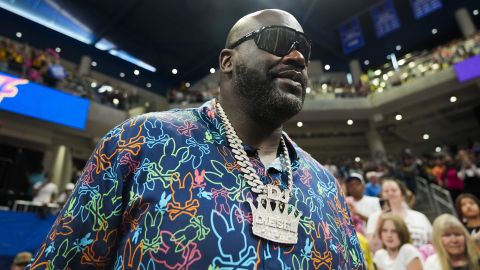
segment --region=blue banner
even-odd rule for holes
[[[400,27],[400,23],[392,0],[386,0],[373,6],[370,11],[372,20],[373,22],[377,37],[380,38],[393,31]]]
[[[440,0],[410,0],[411,7],[413,11],[415,19],[419,19],[437,10],[442,8],[442,1]]]
[[[84,130],[86,125],[90,102],[85,99],[31,82],[25,79],[15,77],[4,73],[0,73],[0,109],[54,123],[78,129]]]
[[[339,29],[342,46],[344,53],[347,54],[364,46],[365,42],[359,21],[357,17],[355,17],[350,20],[340,25]]]

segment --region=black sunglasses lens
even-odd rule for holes
[[[258,48],[264,50],[277,56],[282,57],[288,54],[292,48],[293,44],[296,43],[295,47],[307,60],[310,55],[310,44],[306,37],[294,31],[294,30],[282,27],[272,27],[270,28],[265,28],[259,33],[255,39]]]

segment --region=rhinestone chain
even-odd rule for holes
[[[216,106],[218,114],[224,125],[227,139],[238,165],[240,165],[240,170],[243,174],[247,184],[251,186],[251,191],[259,194],[266,193],[267,189],[257,174],[246,153],[243,148],[241,139],[237,135],[233,127],[227,117],[223,109],[220,104],[214,100],[213,102],[214,106]],[[291,164],[288,152],[283,136],[281,138],[281,142],[283,153],[283,165],[287,168],[288,180],[288,188],[284,191],[290,195],[291,195],[292,188],[293,184],[293,176]]]

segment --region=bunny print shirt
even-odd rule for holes
[[[198,108],[146,114],[128,120],[111,130],[98,144],[86,165],[72,195],[58,216],[51,230],[27,269],[208,269],[276,269],[289,270],[312,269],[365,269],[363,257],[342,192],[332,175],[284,134],[293,170],[293,188],[290,203],[303,212],[298,228],[298,243],[293,245],[277,244],[252,235],[252,214],[247,199],[257,197],[245,182],[225,137],[225,129],[211,101]],[[278,159],[266,168],[260,161],[256,150],[244,144],[250,161],[263,182],[277,185],[283,190],[287,185],[287,170]]]

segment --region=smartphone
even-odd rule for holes
[[[386,199],[380,199],[379,201],[380,207],[384,213],[392,211],[391,210],[391,209],[389,201]]]

